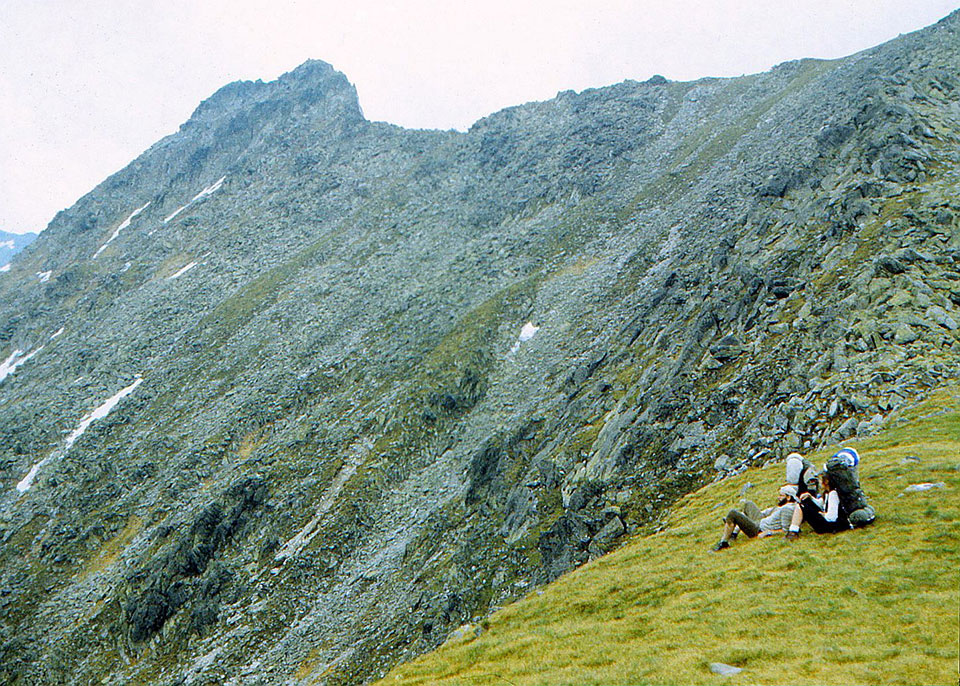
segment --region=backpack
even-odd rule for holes
[[[793,453],[787,457],[785,481],[789,484],[797,486],[797,496],[806,491],[816,495],[818,491],[817,475],[817,471],[812,462],[796,453]]]
[[[858,476],[849,452],[857,453],[851,449],[845,449],[829,459],[825,466],[832,488],[837,491],[842,509],[846,514],[851,526],[856,527],[866,526],[875,520],[875,511],[868,503],[859,482]]]

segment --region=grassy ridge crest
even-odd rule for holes
[[[960,410],[960,388],[937,391],[926,402],[896,415],[883,433],[851,443],[862,453],[861,480],[879,518],[872,527],[832,536],[818,536],[806,529],[798,542],[788,543],[781,536],[736,542],[730,550],[715,554],[708,551],[719,535],[720,520],[748,482],[747,496],[767,505],[783,477],[783,464],[774,464],[719,481],[681,499],[661,533],[632,539],[618,550],[580,568],[494,614],[479,624],[462,627],[439,649],[394,669],[381,684],[778,684],[801,683],[842,684],[878,683],[897,684],[953,683],[958,669],[958,561],[960,554]],[[743,669],[731,678],[714,674],[708,666],[715,661]],[[923,492],[904,492],[909,485],[921,483],[944,484]],[[835,448],[810,455],[821,465]]]

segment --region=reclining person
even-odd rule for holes
[[[787,485],[780,488],[777,497],[777,505],[761,512],[756,504],[749,500],[742,501],[740,510],[732,509],[724,519],[724,531],[721,539],[711,550],[718,551],[731,547],[729,541],[737,536],[734,530],[738,528],[750,538],[768,535],[789,528],[795,510],[799,510],[793,502],[797,494],[796,486]]]

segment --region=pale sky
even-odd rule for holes
[[[847,55],[935,22],[960,6],[960,0],[586,0],[457,2],[449,0],[303,0],[0,0],[0,229],[15,232],[42,230],[52,217],[186,120],[200,101],[231,80],[271,80],[311,58],[328,61],[356,85],[366,118],[414,128],[467,129],[475,120],[509,105],[551,98],[560,90],[579,90],[660,74],[674,80],[755,73],[784,61],[804,57],[832,58]]]

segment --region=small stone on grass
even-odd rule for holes
[[[723,676],[732,676],[739,673],[744,670],[740,668],[723,663],[714,662],[709,664],[710,672]]]

